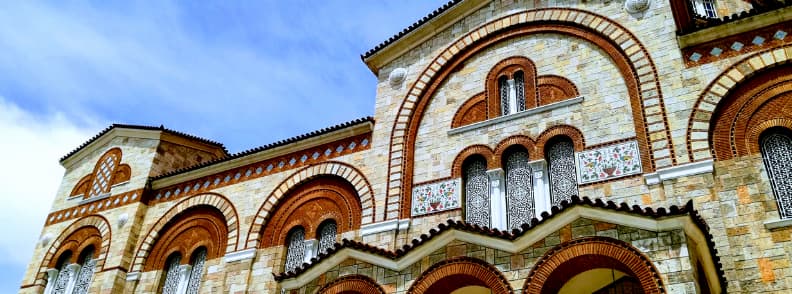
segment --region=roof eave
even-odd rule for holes
[[[386,41],[381,44],[382,47],[370,50],[372,53],[361,55],[362,59],[374,75],[378,75],[380,69],[402,55],[430,39],[437,34],[491,2],[491,0],[466,0],[452,6],[446,10],[435,16],[403,35],[398,35],[391,37],[393,41]]]

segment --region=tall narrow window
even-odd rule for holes
[[[525,79],[523,71],[519,71],[514,74],[515,98],[515,102],[516,106],[515,111],[516,112],[524,111],[526,109],[525,92]]]
[[[188,284],[186,290],[186,294],[195,294],[199,293],[200,286],[203,270],[207,255],[207,251],[205,247],[201,247],[194,252],[192,258],[192,267]]]
[[[507,153],[505,160],[505,177],[508,225],[509,228],[518,228],[525,223],[529,223],[534,216],[534,202],[532,185],[531,170],[527,152],[517,149]]]
[[[488,178],[486,174],[486,161],[478,155],[469,159],[464,166],[465,193],[466,205],[465,215],[466,221],[471,224],[477,224],[484,227],[489,227],[491,218],[490,215],[490,198],[488,188]]]
[[[81,266],[75,285],[74,290],[71,292],[74,294],[83,294],[88,293],[89,288],[93,277],[96,264],[96,259],[93,258],[94,252],[94,248],[91,246],[83,251],[79,259]]]
[[[69,261],[71,258],[71,252],[66,252],[61,255],[56,266],[58,270],[58,274],[56,279],[55,284],[52,288],[52,294],[66,294],[68,287],[69,282],[72,275],[72,267],[69,267]]]
[[[501,111],[502,115],[506,115],[510,114],[510,103],[511,101],[510,96],[510,92],[511,92],[508,78],[505,76],[499,77],[499,87],[501,106]]]
[[[574,156],[574,148],[572,142],[567,138],[563,138],[551,143],[547,149],[547,155],[550,184],[551,199],[552,205],[557,206],[564,200],[568,200],[573,196],[578,194],[576,170]]]
[[[290,232],[287,237],[287,255],[285,267],[285,272],[293,271],[299,267],[304,262],[305,250],[305,230],[301,227],[296,227]]]
[[[792,218],[792,175],[792,145],[792,138],[789,131],[781,129],[772,129],[769,133],[763,136],[760,141],[761,145],[761,151],[764,162],[778,206],[779,212],[782,219]]]
[[[322,253],[326,252],[329,248],[333,247],[336,242],[337,226],[336,222],[333,220],[329,220],[322,223],[319,227],[319,234],[318,238],[319,240],[319,245],[318,252]]]
[[[161,294],[173,294],[177,293],[178,288],[179,284],[179,267],[181,259],[181,255],[175,253],[170,256],[166,262],[165,275],[165,280],[163,284],[162,290]]]

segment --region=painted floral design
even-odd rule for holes
[[[417,216],[447,210],[458,208],[460,207],[460,198],[459,191],[460,179],[454,179],[446,181],[438,182],[421,185],[413,188],[412,216]]]
[[[605,147],[598,149],[576,153],[579,169],[579,178],[582,184],[594,182],[631,175],[642,173],[640,158],[637,143],[634,141]]]

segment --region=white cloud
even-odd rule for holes
[[[0,156],[0,193],[2,201],[0,205],[0,234],[5,237],[0,238],[0,264],[13,265],[16,272],[4,273],[15,277],[21,278],[27,265],[30,261],[35,243],[38,241],[46,216],[50,209],[64,171],[58,162],[59,158],[91,136],[96,130],[78,126],[65,119],[63,115],[56,114],[45,117],[35,116],[0,97]]]

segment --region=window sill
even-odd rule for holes
[[[90,203],[102,200],[110,197],[111,193],[109,192],[102,194],[97,196],[86,199],[83,200],[79,202],[79,205]]]
[[[447,132],[448,136],[464,133],[473,130],[490,126],[512,120],[521,118],[540,113],[572,105],[579,104],[584,100],[583,96],[577,97],[550,104],[537,107],[520,112],[483,121],[452,129]]]
[[[766,221],[765,220],[764,225],[767,230],[772,230],[784,228],[788,227],[792,227],[792,219],[777,219],[779,220],[774,220]]]

